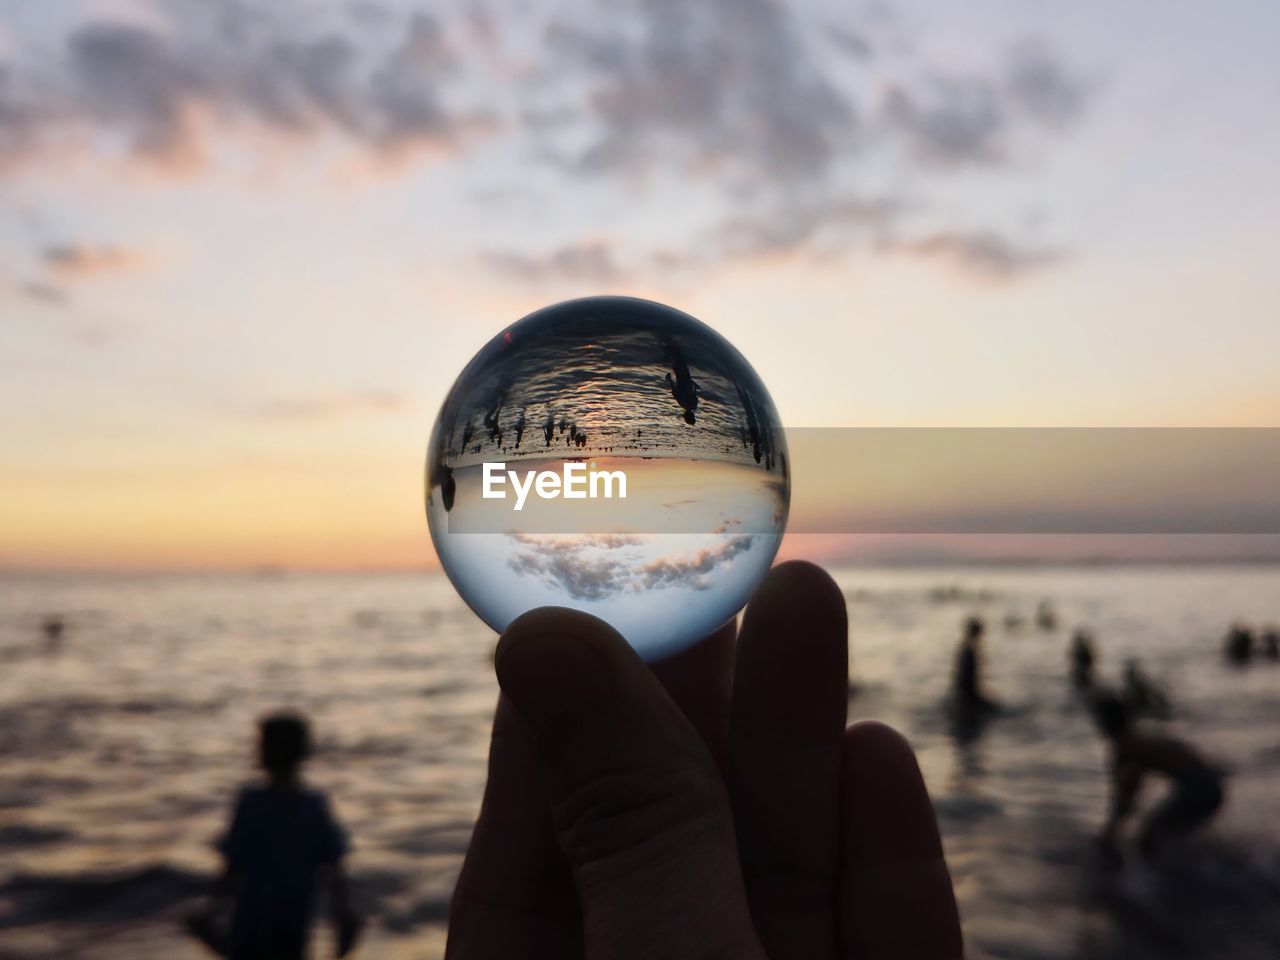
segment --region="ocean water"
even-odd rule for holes
[[[490,662],[494,638],[440,575],[286,575],[275,576],[6,576],[0,579],[0,957],[197,958],[205,954],[178,929],[218,864],[212,849],[237,787],[252,775],[254,719],[265,710],[290,705],[310,714],[320,749],[308,770],[352,835],[355,898],[371,918],[361,958],[439,957],[448,899],[481,794],[495,685]],[[1238,617],[1260,624],[1280,620],[1280,567],[850,569],[836,572],[850,604],[851,718],[876,717],[894,724],[913,740],[938,813],[973,958],[1273,958],[1280,954],[1280,665],[1259,661],[1243,671],[1223,664],[1218,645],[1229,621]],[[1176,877],[1131,869],[1115,881],[1100,878],[1089,846],[1105,812],[1104,752],[1067,681],[1066,648],[1071,627],[1094,629],[1103,677],[1117,677],[1125,658],[1136,657],[1173,698],[1171,726],[1232,771],[1227,808]],[[989,619],[986,659],[988,686],[1012,711],[980,731],[959,735],[943,709],[958,626],[972,612]],[[1047,598],[1060,616],[1056,630],[1038,629],[1033,611]],[[60,643],[47,642],[39,626],[53,612],[69,625]]]

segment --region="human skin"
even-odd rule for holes
[[[739,631],[733,621],[678,657],[647,667],[612,628],[589,615],[560,608],[535,609],[514,621],[499,641],[494,663],[502,692],[495,717],[485,797],[451,905],[447,960],[954,960],[964,955],[958,915],[933,810],[912,750],[900,734],[874,721],[845,726],[848,699],[847,624],[843,595],[832,579],[812,563],[792,562],[774,567],[748,606]]]

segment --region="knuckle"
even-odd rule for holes
[[[676,767],[622,769],[601,774],[568,793],[553,808],[561,845],[571,862],[579,867],[632,860],[680,846],[719,822],[727,808],[722,786],[704,770],[681,765]]]

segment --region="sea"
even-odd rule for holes
[[[357,906],[370,917],[359,958],[441,957],[449,898],[481,796],[496,684],[491,667],[495,639],[440,574],[9,574],[0,575],[0,958],[198,958],[209,954],[182,931],[181,919],[199,904],[219,863],[213,849],[239,787],[253,777],[255,719],[278,707],[305,711],[318,744],[307,779],[327,793],[353,844],[349,864]],[[1280,950],[1280,662],[1258,658],[1243,668],[1225,662],[1221,638],[1235,619],[1260,626],[1280,622],[1280,566],[980,566],[836,569],[850,614],[850,719],[878,718],[900,728],[916,749],[937,812],[972,959],[1193,957],[1274,960]],[[1131,865],[1115,875],[1099,868],[1093,842],[1106,812],[1105,754],[1068,672],[1069,635],[1082,626],[1094,633],[1101,679],[1116,682],[1130,659],[1168,696],[1169,716],[1152,721],[1189,740],[1230,774],[1223,813],[1174,868]],[[1007,711],[980,729],[958,729],[947,709],[947,691],[960,625],[971,614],[986,618],[985,681]],[[42,630],[51,615],[66,623],[60,638]],[[330,955],[326,931],[317,930],[316,956]],[[1142,803],[1157,803],[1162,789],[1152,784]]]

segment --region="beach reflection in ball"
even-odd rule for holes
[[[680,311],[650,301],[618,297],[595,297],[561,303],[531,314],[495,336],[462,371],[443,404],[430,441],[426,471],[426,506],[431,536],[444,570],[466,603],[497,632],[531,608],[552,604],[586,611],[610,623],[648,661],[674,654],[723,624],[745,604],[771,565],[786,526],[790,489],[785,439],[774,405],[759,377],[739,352],[712,329]]]

